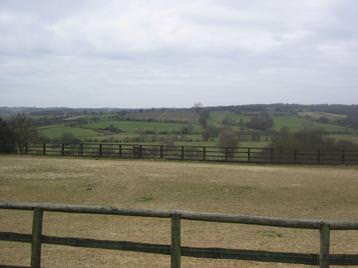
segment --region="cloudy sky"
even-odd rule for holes
[[[0,106],[136,107],[191,106],[198,101],[206,105],[222,105],[260,103],[358,103],[358,0],[183,0],[179,1],[163,0],[122,1],[42,0],[0,0]]]

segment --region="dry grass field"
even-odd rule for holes
[[[358,167],[272,166],[155,161],[105,160],[44,157],[0,156],[0,201],[12,202],[46,202],[76,204],[98,204],[129,208],[175,209],[206,212],[217,212],[290,218],[347,220],[358,220]],[[182,243],[187,246],[218,247],[298,252],[319,252],[319,234],[315,231],[271,228],[255,226],[193,222],[184,221]],[[170,224],[167,219],[149,219],[112,216],[74,215],[52,213],[45,216],[44,230],[45,234],[116,240],[127,240],[154,243],[169,243]],[[44,246],[43,257],[43,267],[130,267],[169,267],[169,257],[165,256],[105,250],[84,249],[58,246]],[[182,268],[207,267],[307,267],[282,264],[276,264],[236,261],[225,261],[184,258]],[[0,210],[0,230],[31,233],[31,213]],[[29,246],[25,244],[0,242],[0,264],[29,265]],[[358,253],[358,232],[342,232],[334,231],[332,235],[332,253]]]

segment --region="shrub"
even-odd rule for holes
[[[253,117],[250,120],[246,125],[248,127],[254,129],[262,130],[263,131],[269,129],[273,127],[273,120],[271,116],[267,113],[260,113],[260,114]]]

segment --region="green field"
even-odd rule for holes
[[[296,131],[300,130],[304,128],[310,128],[321,129],[328,132],[340,133],[347,132],[356,132],[354,130],[337,125],[333,123],[321,123],[314,120],[307,119],[297,115],[273,115],[274,125],[274,130],[279,130],[284,127],[288,128],[292,131]],[[250,116],[246,115],[237,114],[233,112],[227,111],[216,111],[210,113],[210,123],[222,125],[223,120],[228,119],[232,120],[234,122],[238,125],[240,122],[240,118],[243,122],[247,122],[250,120]]]
[[[149,109],[142,112],[129,112],[123,115],[107,113],[93,114],[79,114],[67,116],[62,123],[38,127],[39,135],[52,139],[60,139],[66,133],[71,133],[74,137],[84,141],[99,142],[127,142],[131,143],[135,142],[159,144],[174,139],[174,143],[178,145],[204,145],[213,146],[217,145],[217,138],[211,138],[207,141],[203,140],[202,135],[203,130],[198,121],[198,115],[192,110],[167,110],[163,109],[153,110]],[[358,131],[337,125],[334,120],[343,119],[342,115],[327,113],[301,112],[303,113],[271,113],[273,121],[273,130],[279,130],[285,126],[291,131],[297,131],[308,128],[315,129],[320,129],[326,132],[329,136],[339,140],[346,140],[358,143],[357,139]],[[243,124],[247,123],[253,115],[258,114],[254,112],[246,113],[238,113],[228,110],[223,110],[219,111],[211,111],[208,120],[208,125],[220,128],[230,126],[234,131],[239,131]],[[256,141],[245,140],[240,141],[240,146],[244,146],[263,147],[269,145],[269,141],[265,139],[265,134],[262,134],[261,138]],[[329,123],[321,123],[316,120],[322,117],[329,119]],[[245,128],[244,132],[253,131]],[[188,129],[188,132],[183,133],[183,129]]]
[[[95,129],[103,129],[112,125],[117,128],[126,132],[131,133],[138,133],[146,131],[161,132],[167,132],[180,131],[184,127],[188,125],[184,123],[175,123],[159,122],[137,121],[122,121],[106,120],[89,124],[83,126],[84,128]],[[193,127],[193,131],[198,133],[202,130],[196,123]]]
[[[288,128],[292,131],[296,131],[305,128],[311,128],[320,129],[324,130],[328,132],[349,132],[354,131],[348,128],[346,128],[333,124],[324,123],[320,123],[316,121],[310,120],[293,115],[280,115],[278,116],[273,116],[274,122],[274,127],[277,131],[278,130],[284,127]]]
[[[237,114],[236,113],[229,111],[215,111],[210,113],[210,122],[214,124],[222,124],[223,120],[228,119],[229,119],[238,124],[240,123],[240,119],[241,119],[245,122],[249,121],[250,116]]]
[[[62,125],[51,125],[49,126],[37,128],[40,135],[45,136],[52,139],[56,139],[60,138],[66,133],[70,133],[74,136],[81,139],[96,136],[99,134],[94,130],[77,127],[70,127]]]

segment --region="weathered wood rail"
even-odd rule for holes
[[[266,262],[299,264],[308,265],[316,265],[322,268],[327,268],[331,265],[358,265],[358,254],[330,254],[330,230],[358,230],[358,222],[343,222],[308,220],[300,220],[232,215],[213,213],[197,213],[182,211],[166,211],[131,209],[97,206],[83,206],[52,204],[26,203],[0,203],[0,209],[21,210],[29,210],[33,212],[32,234],[26,234],[10,232],[0,232],[0,241],[31,243],[31,268],[41,268],[41,254],[42,244],[48,244],[78,247],[104,249],[118,250],[169,255],[171,260],[170,268],[181,268],[181,256],[200,258],[229,259]],[[217,248],[185,247],[181,245],[181,220],[244,224],[277,227],[319,230],[320,234],[320,247],[319,254],[296,253]],[[68,213],[114,215],[159,218],[168,218],[171,222],[171,245],[143,243],[124,241],[101,240],[81,238],[49,236],[43,233],[43,217],[45,213],[57,212]],[[20,266],[8,266],[0,264],[0,267],[22,267]]]
[[[161,145],[139,144],[120,144],[98,143],[83,143],[79,144],[27,144],[22,148],[18,148],[18,153],[35,155],[95,157],[129,158],[136,159],[154,159],[177,160],[211,161],[222,162],[260,163],[267,164],[312,164],[319,165],[324,164],[326,165],[331,164],[335,165],[344,164],[358,164],[358,152],[346,150],[316,150],[312,151],[290,150],[276,150],[266,147],[244,147],[226,148],[214,146],[175,146]],[[0,145],[0,152],[8,150],[10,145]]]

